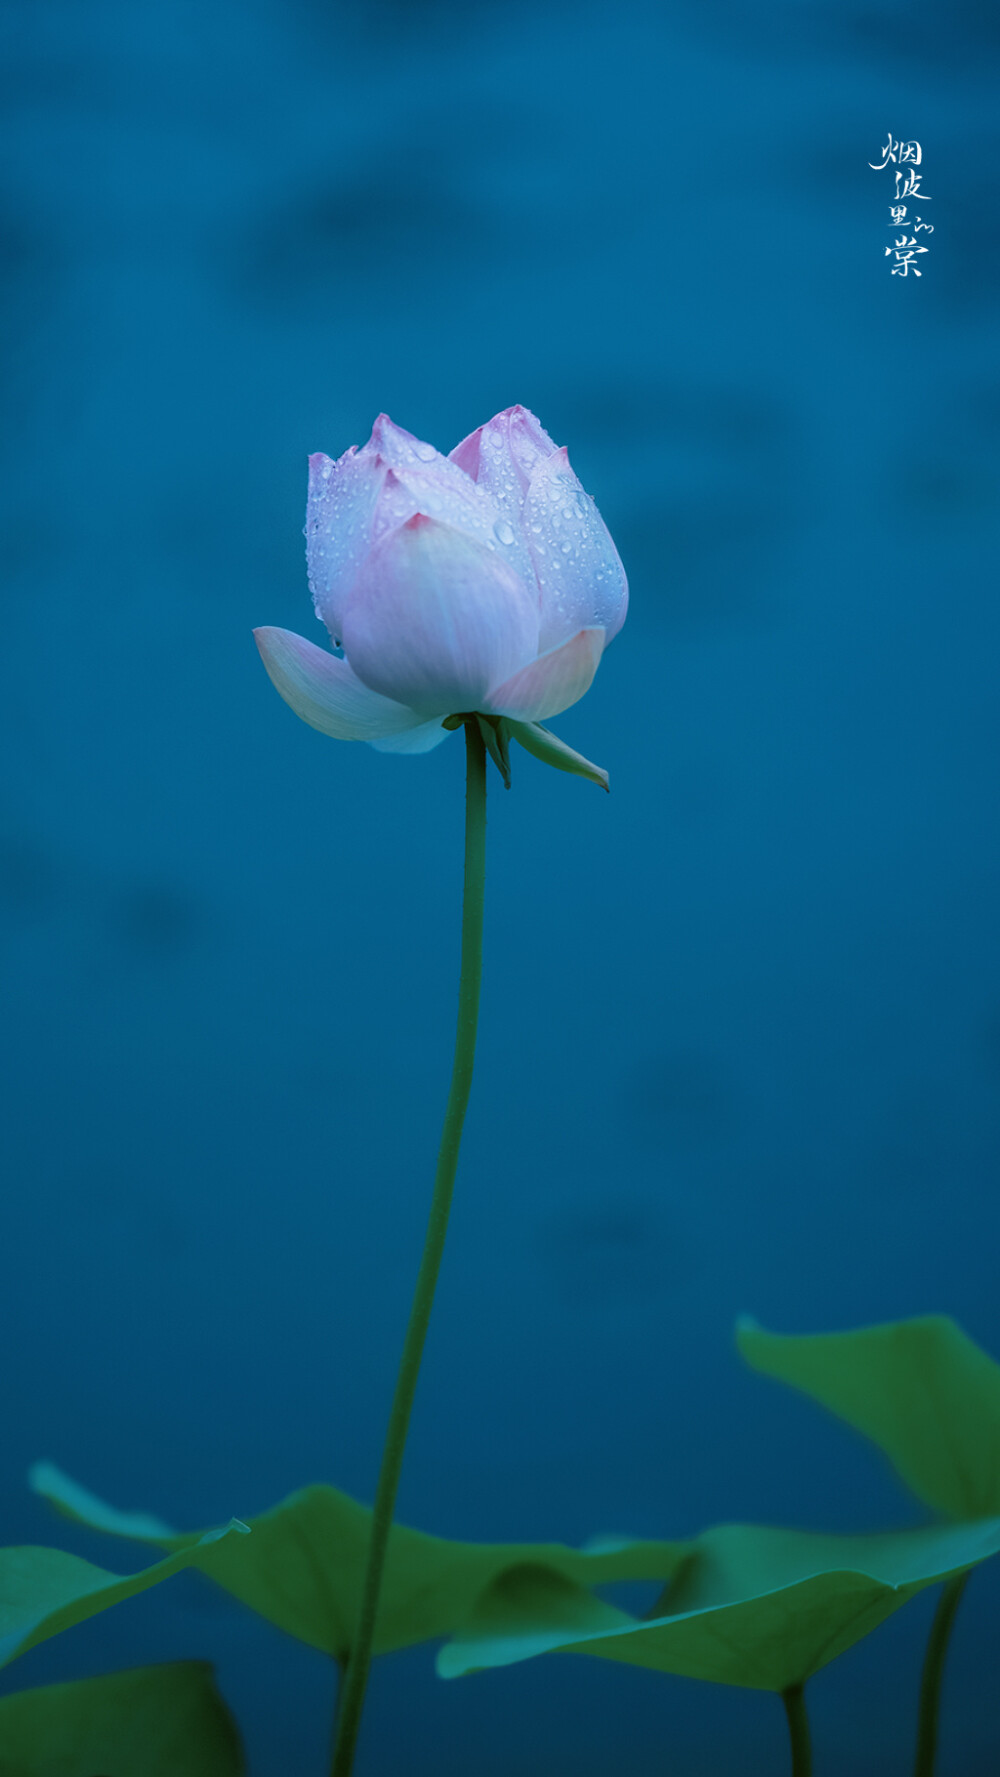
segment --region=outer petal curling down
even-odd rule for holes
[[[272,683],[292,710],[307,724],[336,739],[373,741],[421,726],[423,718],[410,709],[370,689],[356,676],[346,659],[339,658],[293,632],[265,626],[254,631],[260,654]]]

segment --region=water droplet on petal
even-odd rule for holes
[[[432,462],[438,454],[434,446],[424,443],[417,443],[415,454],[421,462]]]
[[[493,526],[494,533],[498,541],[505,545],[513,544],[515,534],[511,525],[504,519],[498,519]]]

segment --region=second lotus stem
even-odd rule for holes
[[[940,1694],[945,1660],[953,1622],[970,1574],[964,1573],[947,1582],[940,1596],[930,1632],[921,1680],[918,1720],[917,1747],[913,1777],[933,1777],[939,1736]]]
[[[788,1726],[791,1752],[791,1777],[811,1777],[812,1767],[811,1738],[803,1685],[797,1684],[787,1688],[782,1694]]]

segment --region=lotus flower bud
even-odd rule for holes
[[[573,705],[589,689],[604,649],[624,622],[628,599],[626,577],[608,530],[569,465],[566,449],[557,449],[530,412],[514,406],[465,439],[446,457],[379,415],[368,443],[334,461],[321,454],[311,457],[306,530],[309,579],[315,607],[333,642],[333,652],[289,631],[268,627],[254,631],[266,669],[283,698],[304,721],[334,738],[366,740],[382,750],[419,753],[438,745],[465,714],[492,719],[503,759],[508,733],[566,770],[587,765],[537,725]]]

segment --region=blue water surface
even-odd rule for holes
[[[443,449],[514,401],[536,411],[598,501],[629,570],[633,609],[589,696],[554,726],[612,773],[612,797],[518,755],[512,793],[491,785],[486,973],[479,1063],[450,1240],[401,1489],[400,1516],[438,1533],[485,1539],[687,1534],[716,1519],[755,1519],[845,1530],[912,1523],[917,1513],[874,1454],[801,1401],[742,1369],[731,1342],[737,1312],[798,1332],[946,1310],[998,1356],[997,550],[999,395],[995,8],[879,0],[578,0],[338,0],[8,0],[3,9],[2,552],[5,623],[0,899],[4,956],[3,1541],[54,1542],[121,1569],[143,1555],[56,1523],[23,1483],[29,1461],[48,1456],[104,1496],[192,1527],[254,1514],[302,1483],[326,1478],[369,1499],[420,1242],[452,1049],[464,766],[460,739],[415,760],[325,740],[295,720],[266,682],[249,631],[273,623],[318,637],[303,568],[305,455],[363,442],[379,409]],[[770,1777],[787,1757],[776,1700],[565,1657],[444,1685],[426,1646],[377,1666],[357,1776]],[[211,1659],[246,1735],[252,1777],[309,1777],[324,1771],[333,1685],[327,1663],[188,1574],[36,1650],[4,1675],[6,1689],[185,1655]],[[930,1598],[921,1599],[811,1685],[819,1777],[904,1777]],[[976,1575],[955,1636],[940,1777],[982,1777],[996,1769],[1000,1574]],[[888,133],[922,141],[928,247],[919,281],[890,271],[892,170],[871,170]]]

